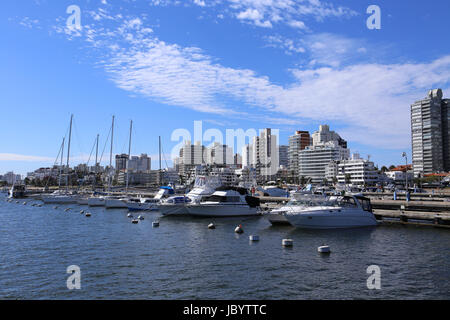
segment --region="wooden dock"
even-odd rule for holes
[[[374,210],[374,214],[377,220],[383,225],[396,224],[405,225],[426,226],[430,226],[450,229],[450,213],[436,213],[426,212],[408,211],[378,210]]]

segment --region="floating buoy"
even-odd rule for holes
[[[23,202],[23,205],[27,205],[27,202]]]
[[[17,205],[19,202],[20,201],[16,201]]]
[[[80,213],[83,214],[86,212],[83,210],[81,210]]]
[[[144,217],[141,215],[139,215],[138,218],[140,220],[144,220]]]
[[[67,208],[63,211],[67,212],[71,209],[69,208]]]
[[[215,229],[216,228],[214,224],[215,223],[211,223],[208,225],[208,229]]]
[[[91,212],[90,214],[89,212],[84,215],[87,217],[91,217]]]
[[[159,227],[159,221],[154,221],[152,224],[153,227]]]
[[[324,246],[319,246],[318,248],[318,252],[321,253],[322,253],[326,254],[331,252],[330,247],[326,245],[322,245]]]
[[[55,206],[54,209],[58,209],[58,206]]]
[[[129,218],[133,218],[133,216],[130,212],[127,216]]]
[[[134,219],[131,221],[133,224],[137,224],[139,221],[140,220]]]
[[[282,242],[282,246],[287,247],[292,247],[293,245],[293,240],[291,239],[283,239]]]
[[[240,225],[235,228],[235,233],[239,233],[240,234],[244,232],[243,227],[242,229],[242,225]]]
[[[259,236],[257,235],[250,235],[249,238],[250,241],[259,241]]]

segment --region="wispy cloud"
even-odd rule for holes
[[[273,121],[293,125],[305,119],[324,122],[331,121],[339,124],[347,139],[386,148],[397,148],[409,145],[409,105],[433,86],[448,86],[450,81],[450,55],[424,63],[382,64],[362,62],[353,64],[345,59],[351,54],[364,55],[367,50],[363,42],[331,34],[322,34],[305,37],[302,43],[310,55],[316,60],[302,69],[296,68],[290,70],[296,80],[284,86],[275,84],[266,76],[258,74],[252,70],[231,68],[223,65],[197,47],[185,47],[164,42],[154,35],[153,30],[146,27],[144,19],[108,14],[104,11],[104,16],[83,28],[83,35],[88,43],[106,53],[101,57],[102,65],[117,86],[134,94],[139,94],[169,105],[180,106],[203,112],[219,114],[228,117],[243,115],[254,118],[260,111],[270,115]],[[240,102],[239,108],[229,106],[229,100]],[[101,21],[114,21],[114,27],[106,27]]]
[[[178,5],[186,5],[193,4],[202,7],[216,8],[216,10],[221,11],[221,15],[225,14],[242,22],[265,28],[271,28],[275,25],[282,25],[289,26],[295,29],[304,30],[308,29],[303,19],[308,18],[312,18],[318,21],[322,21],[327,18],[332,17],[349,17],[356,16],[357,12],[341,5],[337,6],[328,1],[314,0],[211,0],[207,1],[201,0],[182,1],[174,0],[151,0],[150,4],[159,6]]]
[[[56,160],[53,158],[40,156],[26,155],[7,153],[0,153],[0,161],[12,161],[33,162],[53,162]]]

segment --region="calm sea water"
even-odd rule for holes
[[[381,226],[376,228],[329,231],[298,230],[291,227],[272,227],[263,217],[210,219],[162,217],[157,213],[145,213],[146,219],[135,225],[130,222],[126,210],[110,210],[77,206],[62,206],[55,210],[52,204],[40,208],[27,205],[6,202],[2,194],[0,198],[0,299],[450,299],[450,230],[411,227]],[[66,267],[77,264],[81,269],[81,290],[68,290]],[[369,290],[366,285],[368,266],[374,264],[381,268],[381,290]],[[317,247],[325,243],[331,246],[332,254],[324,257],[317,253]],[[283,248],[280,243],[284,237],[294,239],[293,248]],[[248,237],[252,233],[260,236],[260,242],[250,244]],[[234,234],[234,227],[242,223],[245,233],[240,235]],[[82,208],[92,213],[90,219],[79,213]],[[152,221],[160,219],[160,228],[152,228]],[[212,231],[206,227],[212,221],[218,227]],[[64,213],[66,207],[73,209]]]

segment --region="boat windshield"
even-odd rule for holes
[[[313,195],[303,194],[305,195],[298,196],[298,195],[287,203],[287,206],[301,206],[305,207],[324,206],[336,206],[337,204],[337,199],[334,197],[325,197],[321,195]]]

